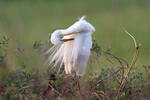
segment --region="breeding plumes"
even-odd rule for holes
[[[90,23],[86,21],[84,16],[81,18],[71,26],[69,28],[65,29],[61,29],[54,31],[51,35],[51,41],[54,46],[49,49],[51,50],[47,51],[52,55],[49,58],[49,62],[50,64],[54,62],[54,67],[59,66],[61,69],[62,64],[64,64],[65,69],[65,73],[67,74],[71,74],[74,72],[79,76],[83,76],[86,70],[86,68],[90,54],[90,50],[92,47],[92,38],[91,36],[95,29]]]

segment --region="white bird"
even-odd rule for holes
[[[51,35],[51,41],[54,45],[49,51],[51,54],[50,58],[49,56],[50,64],[54,62],[55,60],[55,65],[53,66],[58,66],[58,64],[60,64],[59,66],[61,67],[63,63],[65,68],[65,73],[67,74],[71,74],[74,72],[75,72],[77,76],[82,76],[85,74],[86,68],[90,54],[90,50],[92,47],[92,34],[95,30],[95,29],[90,23],[86,21],[84,16],[81,18],[71,26],[70,27],[66,29],[62,29],[54,31]],[[62,40],[61,38],[62,36]]]

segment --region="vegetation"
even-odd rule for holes
[[[46,68],[41,71],[40,67],[34,67],[33,65],[29,65],[23,60],[21,64],[19,60],[18,63],[20,68],[15,70],[8,73],[4,72],[4,71],[8,70],[7,59],[7,49],[8,41],[7,37],[3,37],[1,41],[1,48],[6,48],[5,50],[1,49],[1,56],[1,61],[0,63],[1,67],[1,71],[5,74],[1,77],[0,86],[0,98],[3,100],[64,100],[69,99],[69,100],[73,99],[90,100],[110,100],[108,99],[115,100],[113,99],[120,100],[125,100],[130,99],[132,100],[141,99],[145,100],[149,98],[149,92],[150,82],[149,84],[150,76],[150,67],[143,65],[143,69],[145,70],[145,74],[138,72],[135,67],[135,63],[139,47],[134,48],[136,52],[133,59],[130,65],[127,61],[126,61],[110,53],[109,50],[103,50],[94,39],[93,43],[92,54],[89,61],[89,65],[87,73],[85,76],[80,78],[76,76],[69,76],[65,75],[63,69],[58,73],[56,69],[51,69],[51,67]],[[47,55],[43,55],[46,48],[51,46],[49,42],[42,43],[41,41],[37,41],[33,44],[33,48],[43,59],[47,59]],[[95,70],[89,71],[92,69],[91,66],[96,66],[95,64],[101,63],[100,58],[104,57],[107,63],[104,68],[98,69],[99,71]],[[24,56],[25,51],[18,48],[17,52]]]

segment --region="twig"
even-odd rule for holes
[[[58,94],[61,95],[56,89],[57,88],[53,87],[50,83],[49,85],[52,89],[53,90]]]
[[[29,85],[27,86],[22,87],[25,89],[33,87],[33,85]]]
[[[118,84],[121,85],[121,84],[120,80],[116,77],[116,75],[115,73],[114,77]],[[114,73],[113,69],[108,68],[110,69],[108,70],[112,73],[110,74]]]
[[[101,98],[100,98],[98,93],[94,92],[92,93],[95,94],[99,100],[101,100]],[[102,97],[101,94],[100,96]]]
[[[135,38],[133,38],[135,37],[131,35],[125,28],[121,26],[122,30],[132,38],[134,42],[135,47],[137,47],[137,43]]]
[[[146,65],[143,65],[144,68],[148,76],[148,77],[150,81],[150,74],[148,70]]]
[[[126,81],[130,72],[132,69],[136,61],[139,49],[139,45],[138,47],[135,39],[130,33],[125,30],[126,29],[122,27],[122,28],[126,34],[127,33],[134,41],[135,47],[135,51],[132,61],[126,74],[120,86],[120,88],[119,88],[117,93],[116,100],[119,100],[121,92],[122,92],[122,90],[126,84]]]
[[[124,79],[121,84],[116,97],[116,100],[118,100],[120,96],[120,94],[126,83],[126,81],[130,72],[136,61],[136,60],[138,53],[138,49],[136,49],[134,56],[132,60],[132,61],[131,65],[130,65],[128,70],[124,78]]]
[[[108,100],[108,97],[106,91],[105,81],[103,77],[102,76],[104,90],[104,100]]]
[[[96,90],[92,92],[94,93],[93,94],[99,95],[105,100],[109,100],[108,96],[102,91],[98,91]]]
[[[117,68],[119,69],[113,73],[112,73],[103,80],[106,80],[112,77],[120,71],[122,67],[119,67],[121,68]],[[101,83],[102,80],[99,80],[97,83],[98,84],[94,86],[96,87],[97,86]]]
[[[128,63],[124,60],[120,58],[119,58],[116,56],[107,51],[103,52],[111,56],[119,62],[122,68],[121,73],[122,71],[122,76],[121,83],[124,77],[124,66],[122,62],[123,60],[127,65],[128,67]],[[121,60],[122,60],[122,61],[121,62]]]

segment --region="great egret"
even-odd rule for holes
[[[87,63],[90,55],[90,50],[92,47],[92,38],[91,36],[95,29],[90,23],[86,21],[84,16],[83,16],[76,22],[73,25],[66,29],[61,29],[54,31],[51,35],[51,41],[54,45],[49,51],[51,54],[50,58],[49,56],[50,64],[54,61],[55,61],[55,65],[53,66],[58,66],[58,64],[60,64],[59,66],[61,67],[63,63],[65,67],[65,73],[67,74],[71,74],[74,72],[75,72],[77,76],[83,76],[86,70]]]

